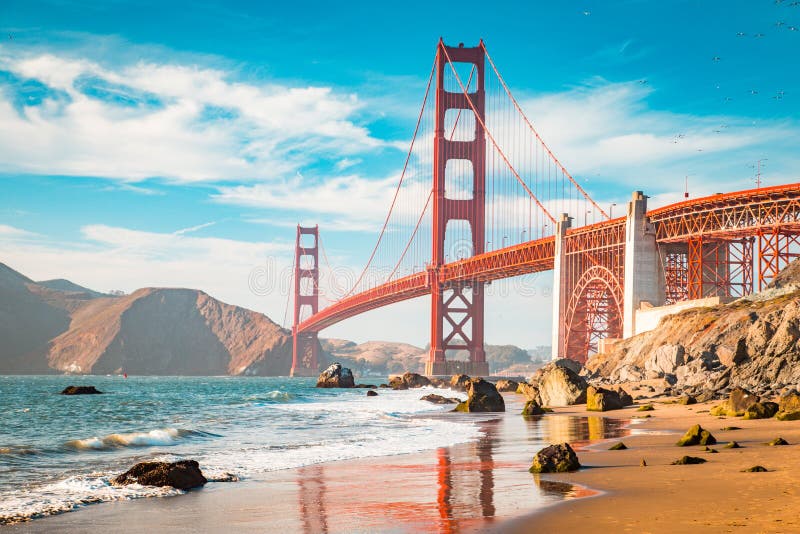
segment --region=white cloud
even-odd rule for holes
[[[11,226],[10,225],[0,224],[0,239],[10,239],[29,238],[37,236],[35,233]]]
[[[0,67],[23,79],[37,80],[52,91],[40,104],[15,108],[11,87],[0,93],[0,171],[25,173],[94,176],[133,181],[156,177],[182,182],[270,179],[294,172],[304,164],[323,157],[335,160],[384,145],[353,119],[363,105],[354,94],[340,94],[328,87],[296,87],[274,83],[255,84],[231,81],[232,73],[195,66],[143,63],[110,70],[90,61],[49,54],[26,56],[0,49]],[[79,89],[82,81],[96,80],[98,91],[144,104],[126,106]]]

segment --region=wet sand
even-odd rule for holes
[[[570,474],[548,475],[548,479],[570,484],[581,484],[604,492],[595,498],[568,501],[503,525],[502,532],[513,533],[544,532],[576,532],[588,528],[602,532],[670,533],[681,532],[800,532],[800,491],[797,475],[800,470],[800,421],[754,420],[715,417],[702,412],[719,403],[689,406],[655,403],[651,418],[634,425],[634,435],[622,439],[629,449],[621,451],[607,451],[608,443],[578,454],[581,463],[589,468]],[[675,443],[688,427],[698,422],[718,439],[717,454],[703,453],[703,446],[677,447]],[[698,465],[673,466],[669,463],[684,455],[704,457],[708,463]],[[779,435],[787,440],[790,446],[768,446],[764,444]],[[759,464],[770,471],[765,473],[744,473],[740,470]],[[580,409],[558,409],[557,413],[581,415],[587,413]],[[743,449],[723,449],[728,440],[736,440]],[[722,431],[725,426],[738,426],[742,430]],[[605,413],[611,417],[623,415],[617,411]],[[648,467],[639,466],[644,457]]]
[[[328,463],[270,473],[258,479],[235,483],[211,483],[201,490],[170,498],[157,498],[90,505],[77,511],[36,520],[4,529],[10,532],[84,532],[88,530],[122,532],[162,531],[299,532],[432,532],[440,533],[481,531],[554,503],[593,494],[591,490],[570,484],[533,476],[527,472],[533,454],[544,442],[569,441],[579,446],[587,446],[593,441],[626,433],[623,420],[610,420],[598,416],[580,417],[554,415],[529,420],[519,415],[523,405],[521,396],[506,394],[507,412],[503,414],[442,414],[438,417],[463,417],[478,421],[486,436],[476,442],[412,454]]]

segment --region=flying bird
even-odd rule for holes
[[[787,28],[791,31],[798,31],[798,28],[794,26],[790,26]]]
[[[749,91],[751,95],[755,95],[758,94],[758,91],[754,89],[752,89]]]
[[[780,27],[785,25],[785,22],[783,21],[779,21],[775,23],[776,28],[777,27]]]
[[[585,11],[584,11],[581,13],[585,16],[587,16],[591,15],[591,12],[587,10]]]
[[[736,35],[739,37],[743,37],[746,36],[746,33],[742,32],[738,32]]]
[[[725,96],[725,101],[728,102],[733,100],[732,97],[727,96],[726,98]]]
[[[717,62],[721,60],[722,59],[718,56],[716,56],[712,58],[712,61]]]
[[[766,35],[762,33],[759,33],[754,35],[755,38],[762,38]]]
[[[648,80],[644,79],[638,80],[638,82],[641,85],[646,85],[648,82]]]

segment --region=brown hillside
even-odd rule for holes
[[[49,341],[54,337],[67,330],[70,323],[69,312],[65,303],[57,304],[58,299],[54,297],[47,299],[42,297],[36,284],[31,280],[0,262],[0,373],[44,372],[48,370],[45,356]]]
[[[220,375],[224,374],[275,375],[288,374],[291,364],[291,344],[287,332],[261,314],[217,301],[201,291],[185,289],[158,289],[146,288],[124,297],[97,298],[76,310],[69,330],[53,339],[48,356],[49,367],[65,372],[101,374],[119,372],[154,375]]]

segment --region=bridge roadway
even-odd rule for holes
[[[783,185],[715,195],[683,201],[645,212],[646,216],[655,227],[657,243],[685,243],[692,239],[734,239],[759,236],[800,233],[800,183]],[[443,265],[439,272],[432,269],[412,274],[359,293],[347,296],[306,319],[298,325],[297,332],[316,332],[353,316],[394,303],[430,294],[435,279],[444,285],[472,281],[487,282],[530,273],[553,270],[556,245],[555,236],[543,238],[500,249]],[[620,218],[566,230],[566,239],[575,238],[597,242],[618,240],[627,217]]]

